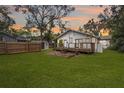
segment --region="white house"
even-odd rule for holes
[[[104,49],[108,48],[111,44],[111,38],[112,38],[110,34],[111,30],[111,29],[106,28],[102,28],[100,31],[99,39],[99,43],[102,45],[103,49]]]
[[[84,48],[85,48],[88,49],[86,48],[90,49],[91,47],[91,43],[94,43],[95,45],[95,52],[102,52],[101,44],[100,46],[98,43],[98,38],[96,36],[87,34],[82,32],[71,30],[69,30],[63,33],[59,36],[58,35],[57,42],[57,47],[59,47],[59,43],[62,42],[63,42],[63,47],[66,48],[81,48],[79,49]]]
[[[102,46],[104,50],[105,49],[108,48],[111,44],[111,36],[110,35],[108,36],[102,36],[99,38],[99,42]]]

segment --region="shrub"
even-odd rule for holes
[[[63,40],[59,40],[59,47],[63,47],[64,45]]]

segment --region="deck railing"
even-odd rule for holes
[[[63,46],[59,47],[58,45],[59,50],[61,48],[61,49],[65,49],[68,50],[66,49],[70,50],[74,50],[72,51],[76,50],[74,51],[78,50],[83,52],[84,50],[84,52],[88,51],[91,52],[95,52],[95,43],[87,42],[83,42],[85,43],[69,43],[65,45],[67,46],[64,46],[62,47]]]

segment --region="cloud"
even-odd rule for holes
[[[97,15],[103,12],[104,8],[105,7],[100,7],[96,6],[95,8],[95,6],[83,7],[79,6],[75,6],[76,10],[77,11],[81,12],[81,13],[93,15]]]
[[[62,18],[62,20],[67,21],[79,21],[83,23],[88,21],[91,17],[87,16],[77,16],[73,17],[75,16],[69,16],[71,17],[66,17]]]
[[[77,26],[69,28],[73,30],[78,30],[80,28]]]
[[[56,27],[52,28],[52,32],[57,33],[61,32],[60,31],[60,29],[57,25]],[[65,29],[70,30],[70,29],[73,30],[78,30],[80,28],[77,26],[73,27],[68,27]]]
[[[82,21],[83,20],[82,17],[65,17],[63,18],[62,19],[62,20],[67,21]]]

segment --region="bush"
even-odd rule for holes
[[[124,37],[122,36],[118,36],[118,38],[117,36],[115,40],[112,41],[114,41],[112,47],[112,49],[116,50],[120,52],[124,52]]]
[[[59,40],[59,47],[63,47],[64,45],[63,40]]]
[[[124,52],[124,45],[122,45],[119,49],[118,51],[120,52]]]

